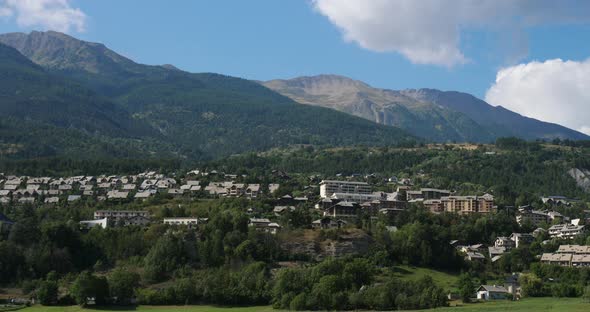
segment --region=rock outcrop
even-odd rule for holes
[[[283,239],[281,246],[285,251],[295,255],[304,255],[314,260],[319,261],[330,256],[336,258],[345,256],[362,254],[368,252],[370,246],[374,239],[362,230],[354,229],[345,229],[340,231],[336,234],[329,237],[324,237],[320,230],[304,230],[302,234],[294,235],[289,235]]]
[[[573,168],[568,171],[568,174],[573,178],[574,178],[578,186],[587,192],[590,192],[590,170],[585,169]]]

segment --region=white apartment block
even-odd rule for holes
[[[372,191],[370,185],[365,182],[335,181],[337,180],[324,180],[320,182],[320,194],[321,198],[329,198],[336,193],[341,194],[354,194],[371,195]]]
[[[581,225],[560,224],[554,225],[549,228],[548,233],[551,238],[559,238],[572,239],[579,235],[583,234],[585,231],[585,226]]]
[[[199,223],[199,219],[197,218],[164,218],[163,222],[164,224],[175,225],[196,225]]]
[[[96,220],[97,219],[110,218],[115,220],[124,219],[140,216],[142,217],[149,218],[150,216],[149,212],[145,211],[141,211],[121,210],[120,211],[114,210],[99,210],[94,212],[94,219]]]

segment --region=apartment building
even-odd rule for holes
[[[575,254],[586,255],[590,255],[590,246],[574,245],[560,245],[557,251],[557,253],[566,254]]]
[[[451,195],[451,192],[448,190],[437,189],[431,188],[423,188],[420,190],[422,194],[422,198],[425,200],[440,199],[443,197],[447,197]]]
[[[560,245],[556,253],[544,253],[541,258],[541,262],[547,264],[551,264],[570,267],[590,267],[590,246],[570,245]]]
[[[519,207],[517,217],[516,215],[516,220],[519,225],[522,225],[526,223],[530,223],[536,226],[540,225],[542,223],[547,223],[549,219],[549,215],[545,212],[532,209],[532,207],[528,206],[522,206],[524,207]]]
[[[369,184],[365,182],[335,181],[337,180],[324,180],[320,182],[320,196],[323,198],[329,198],[336,193],[343,194],[358,194],[369,195],[373,193]]]
[[[95,220],[107,218],[117,221],[121,219],[127,219],[137,217],[149,218],[150,216],[149,212],[145,211],[141,211],[121,210],[120,211],[114,210],[99,210],[94,212],[94,218]]]
[[[559,238],[572,239],[584,233],[585,231],[585,225],[559,224],[550,227],[548,231],[550,238]]]
[[[357,203],[345,201],[341,201],[331,206],[324,210],[323,217],[331,216],[329,217],[339,218],[356,217],[360,207]]]
[[[497,211],[497,209],[494,205],[494,200],[493,196],[489,194],[486,194],[482,196],[452,196],[442,197],[441,199],[444,209],[444,211],[453,213],[464,214],[482,213],[485,214],[489,213],[493,213]]]
[[[184,217],[179,217],[177,218],[164,218],[163,222],[164,224],[173,225],[178,225],[195,226],[199,224],[199,220],[198,218]]]
[[[442,200],[438,199],[432,199],[428,200],[424,200],[423,204],[427,210],[428,209],[430,212],[435,213],[440,213],[444,212],[444,206]]]
[[[362,203],[374,201],[379,201],[384,198],[381,193],[362,194],[360,193],[333,193],[331,197],[330,196],[331,199],[347,201],[354,201],[352,202]]]

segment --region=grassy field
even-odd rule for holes
[[[562,312],[586,312],[590,311],[590,303],[584,301],[580,298],[526,298],[520,301],[500,301],[481,303],[468,304],[455,307],[443,308],[428,310],[421,310],[424,311],[453,312],[498,312],[502,311],[527,312],[549,311]]]
[[[590,311],[590,303],[585,302],[580,298],[528,298],[518,302],[510,301],[501,301],[469,304],[453,307],[443,308],[428,310],[419,310],[423,311],[454,312],[498,312],[503,311],[522,312],[526,312],[530,311],[535,312],[553,311],[558,312],[586,312]],[[142,306],[125,309],[126,308],[112,309],[82,309],[76,306],[66,307],[53,307],[34,306],[19,311],[30,312],[82,312],[101,311],[105,312],[126,311],[162,312],[166,311],[187,312],[266,312],[277,311],[268,306],[244,307],[229,308],[225,307],[201,306]]]
[[[90,312],[94,311],[98,312],[131,311],[158,312],[170,311],[185,312],[224,312],[228,311],[235,312],[268,312],[272,311],[276,312],[278,310],[274,310],[269,306],[239,307],[232,308],[208,306],[143,306],[124,308],[113,308],[111,309],[107,308],[93,309],[91,308],[83,309],[77,306],[61,307],[53,307],[35,306],[18,311],[27,312]]]
[[[448,291],[457,290],[458,273],[451,273],[424,268],[409,266],[405,265],[401,265],[393,268],[395,275],[401,279],[410,280],[418,280],[426,275],[430,275],[433,279],[437,285]]]

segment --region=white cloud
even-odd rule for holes
[[[0,17],[7,17],[12,16],[13,13],[11,9],[4,7],[0,7]]]
[[[461,30],[493,30],[511,37],[516,33],[524,33],[523,28],[544,23],[565,23],[590,21],[590,1],[564,0],[560,1],[548,0],[453,0],[446,1],[438,0],[312,0],[313,7],[320,13],[325,16],[342,31],[345,40],[355,42],[365,49],[381,52],[399,52],[414,63],[450,66],[465,63],[468,59],[461,50]]]
[[[71,6],[70,0],[0,0],[0,17],[9,17],[14,16],[18,25],[22,27],[40,27],[44,29],[54,30],[64,32],[69,32],[72,30],[79,32],[84,32],[86,23],[86,14],[79,9]]]
[[[532,62],[501,69],[497,74],[496,81],[488,90],[485,98],[487,102],[496,106],[500,105],[524,115],[542,120],[560,124],[590,135],[590,79],[590,59],[581,62],[573,61],[564,61],[560,59],[555,59],[542,62]]]

